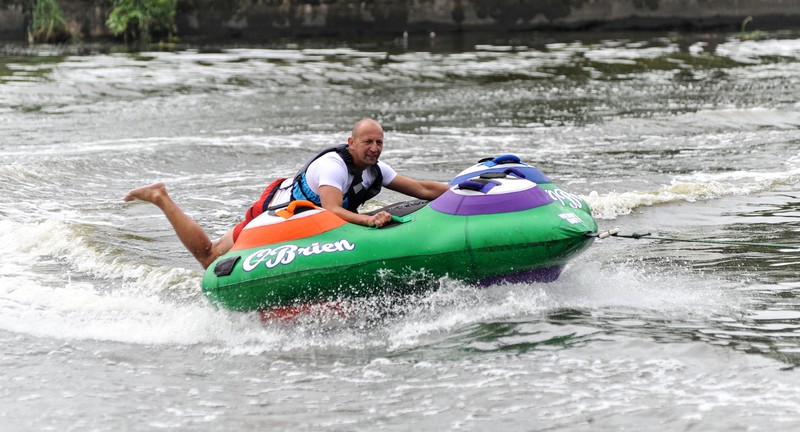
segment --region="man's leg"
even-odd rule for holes
[[[229,250],[233,244],[233,235],[231,229],[216,242],[212,242],[199,224],[183,212],[172,200],[167,192],[166,186],[162,183],[153,183],[153,184],[137,188],[130,191],[123,198],[125,202],[140,200],[152,203],[161,209],[168,219],[180,240],[189,252],[199,261],[203,268],[207,268],[215,259]]]

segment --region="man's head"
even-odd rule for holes
[[[364,169],[377,163],[382,150],[384,135],[383,130],[379,123],[371,119],[362,119],[357,122],[353,129],[351,137],[348,138],[348,149],[353,159],[355,166],[361,169]]]

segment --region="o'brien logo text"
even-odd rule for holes
[[[274,248],[269,248],[261,249],[250,255],[243,262],[242,267],[245,272],[251,271],[263,263],[268,268],[273,268],[279,265],[286,265],[291,263],[299,256],[310,256],[325,253],[341,252],[354,250],[355,246],[346,240],[341,240],[334,242],[325,244],[313,243],[307,247],[299,247],[295,245],[285,245]]]

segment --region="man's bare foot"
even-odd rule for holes
[[[127,202],[135,200],[140,200],[152,203],[157,204],[160,199],[167,196],[166,184],[159,182],[133,189],[124,196],[123,200]]]

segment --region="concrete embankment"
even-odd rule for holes
[[[768,29],[800,28],[800,0],[404,0],[352,0],[310,1],[289,0],[277,1],[255,0],[241,1],[219,0],[179,0],[175,20],[179,36],[207,38],[216,40],[232,38],[259,39],[281,36],[365,34],[388,34],[406,31],[541,30],[671,30],[738,30],[746,16],[754,17],[749,28]],[[70,31],[84,41],[111,37],[104,21],[112,7],[111,0],[58,0]],[[25,40],[31,2],[27,0],[0,0],[0,40]]]

